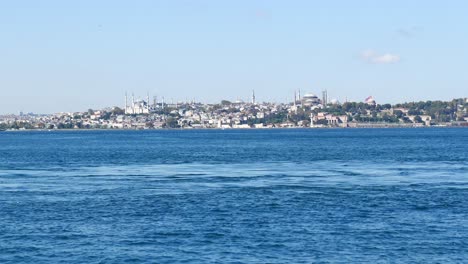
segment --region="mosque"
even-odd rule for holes
[[[366,98],[365,101],[366,104],[375,106],[376,104],[376,102],[373,96],[370,96]]]
[[[133,93],[132,95],[131,103],[129,106],[127,95],[125,95],[125,114],[149,114],[150,112],[149,95],[147,95],[147,100],[145,101],[140,99],[136,100],[135,99]]]
[[[314,94],[310,93],[306,93],[302,98],[301,103],[302,105],[307,106],[315,106],[321,103],[320,99]]]

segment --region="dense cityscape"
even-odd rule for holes
[[[435,126],[468,126],[468,98],[454,99],[450,101],[426,101],[395,104],[378,104],[374,98],[370,96],[361,102],[347,102],[341,103],[335,99],[329,100],[326,91],[322,92],[321,98],[311,92],[301,96],[299,92],[295,93],[291,103],[279,103],[257,102],[253,90],[250,102],[237,101],[233,102],[224,100],[216,104],[205,104],[197,102],[186,102],[168,103],[155,97],[151,102],[148,94],[146,100],[125,96],[125,105],[97,110],[92,109],[82,112],[75,112],[48,114],[12,114],[0,116],[0,130],[61,129],[151,129],[174,128],[217,128],[222,129],[239,128],[295,128],[352,127],[412,127]]]

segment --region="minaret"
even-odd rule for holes
[[[313,121],[314,115],[312,112],[310,115],[310,127],[314,127],[314,122]]]
[[[134,95],[132,92],[132,101],[131,114],[135,114],[135,104]]]
[[[126,115],[127,113],[128,104],[127,101],[128,101],[127,98],[127,92],[125,92],[125,107],[124,111]]]
[[[256,103],[255,98],[255,92],[256,91],[252,90],[252,104],[255,104]]]
[[[296,96],[296,91],[294,91],[294,104],[293,104],[294,106],[294,110],[296,115],[297,115],[298,109],[297,104],[296,106],[297,100]]]
[[[323,90],[325,91],[322,91],[322,103],[324,107],[326,107],[328,103],[328,97],[327,90]]]
[[[149,114],[150,103],[149,98],[149,92],[147,92],[147,108]]]

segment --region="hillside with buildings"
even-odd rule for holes
[[[371,95],[362,102],[347,102],[341,103],[336,100],[328,100],[326,91],[321,98],[311,93],[303,95],[295,93],[293,101],[289,103],[279,103],[257,102],[253,92],[250,102],[237,101],[233,102],[224,100],[218,104],[205,104],[194,102],[187,102],[167,103],[163,99],[159,101],[155,97],[151,103],[148,94],[146,100],[125,97],[125,105],[121,107],[106,108],[81,112],[40,115],[35,114],[5,115],[0,116],[0,130],[48,129],[150,129],[173,128],[218,128],[222,129],[235,128],[286,128],[305,127],[310,128],[333,127],[406,127],[441,126],[468,126],[468,102],[467,98],[448,101],[426,101],[395,104],[378,104]]]

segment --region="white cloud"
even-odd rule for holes
[[[387,64],[396,63],[400,61],[401,59],[399,55],[389,53],[381,54],[380,54],[373,50],[366,50],[361,53],[361,58],[365,61],[369,63],[380,64]]]
[[[386,64],[391,63],[395,63],[400,61],[400,56],[392,54],[385,54],[371,58],[373,59],[373,62],[378,63]]]

